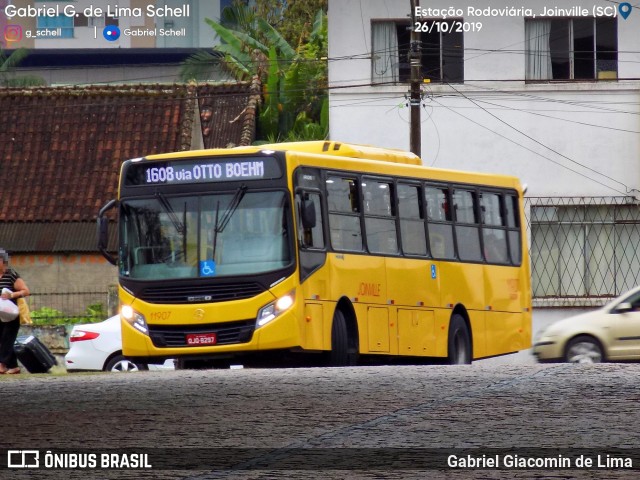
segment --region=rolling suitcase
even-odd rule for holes
[[[17,337],[14,347],[15,352],[20,363],[26,368],[29,373],[45,373],[49,371],[51,367],[57,364],[57,360],[45,345],[39,339],[32,335],[28,336],[21,336]]]

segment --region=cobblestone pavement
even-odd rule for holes
[[[543,447],[546,456],[563,456],[578,449],[605,456],[616,449],[640,449],[640,388],[638,384],[640,364],[566,365],[484,365],[480,362],[470,366],[385,366],[346,368],[180,371],[124,374],[26,375],[0,378],[0,392],[4,413],[1,424],[0,448],[91,450],[118,448],[183,455],[185,447],[201,455],[192,470],[49,470],[0,472],[2,478],[77,478],[240,479],[285,478],[444,478],[448,479],[485,478],[586,478],[638,478],[640,471],[623,468],[540,470],[449,469],[446,463],[447,454],[474,448],[477,456],[490,455],[494,449],[510,449],[521,456]],[[318,451],[318,456],[318,467],[304,465],[298,457]],[[205,459],[215,457],[230,468],[211,471]],[[434,467],[419,456],[428,456],[431,449],[442,449]],[[392,466],[379,467],[388,458],[395,460]],[[640,460],[634,458],[633,468],[640,469]]]

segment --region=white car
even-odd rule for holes
[[[74,325],[69,338],[70,348],[65,357],[65,363],[67,371],[73,371],[90,370],[99,371],[130,372],[142,370],[161,370],[174,369],[174,359],[167,360],[163,365],[149,365],[130,361],[122,355],[122,346],[121,325],[119,315],[115,315],[102,322],[91,324]]]

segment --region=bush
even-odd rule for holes
[[[31,315],[34,325],[57,325],[80,324],[100,322],[107,318],[107,313],[102,303],[98,303],[90,305],[86,308],[85,313],[81,315],[68,315],[61,311],[52,308],[46,307],[31,311]]]

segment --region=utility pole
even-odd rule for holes
[[[419,7],[420,0],[410,0],[411,6],[410,46],[409,53],[409,57],[411,70],[410,87],[410,151],[420,157],[421,155],[421,115],[420,111],[421,103],[421,85],[422,81],[421,62],[421,47],[420,32],[417,32],[415,27],[416,21],[416,8]]]

